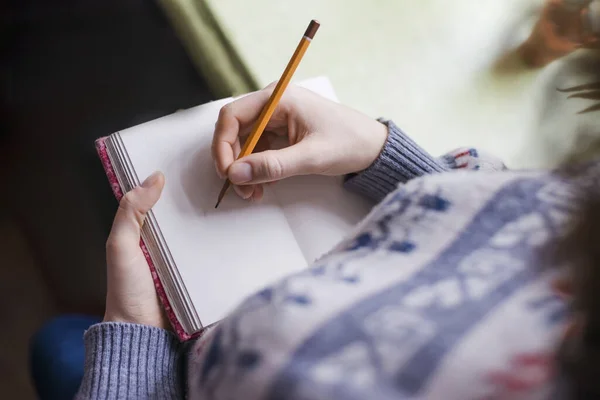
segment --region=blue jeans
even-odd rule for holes
[[[84,349],[83,334],[90,326],[101,321],[101,318],[78,315],[69,315],[55,318],[44,325],[33,337],[30,344],[30,371],[39,399],[43,400],[50,399],[55,400],[72,399],[78,390],[83,376],[85,351]]]

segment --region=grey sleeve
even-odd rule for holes
[[[162,399],[184,399],[184,384],[182,368],[183,344],[179,342],[175,335],[165,330],[142,325],[110,322],[93,325],[84,335],[85,351],[85,359],[84,376],[76,399],[134,398],[139,399],[157,398]]]
[[[453,169],[446,158],[436,158],[432,156],[419,146],[398,127],[391,121],[379,120],[388,127],[388,138],[380,155],[372,165],[360,173],[347,176],[345,185],[348,189],[380,202],[385,196],[395,190],[399,183],[403,183],[420,176],[427,174],[444,172]]]

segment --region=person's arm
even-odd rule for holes
[[[164,329],[138,324],[111,322],[104,322],[93,326],[84,334],[85,356],[84,376],[76,399],[134,398],[139,399],[155,398],[166,399],[183,399],[183,381],[182,362],[183,347],[174,334]]]
[[[221,110],[215,129],[212,146],[212,151],[217,173],[222,178],[228,177],[239,196],[245,199],[259,200],[263,195],[263,184],[270,183],[293,176],[313,174],[339,176],[352,175],[347,180],[348,187],[357,190],[371,198],[379,200],[401,183],[424,174],[442,172],[465,165],[471,165],[467,158],[475,159],[478,153],[470,148],[438,159],[433,157],[416,144],[394,124],[388,121],[378,121],[343,105],[329,100],[313,92],[292,85],[287,90],[266,128],[267,133],[287,137],[289,146],[284,148],[257,152],[236,161],[244,137],[250,132],[275,86],[271,85],[265,89],[243,97],[224,106]]]
[[[159,172],[148,177],[140,186],[127,193],[121,200],[106,246],[107,272],[107,285],[106,308],[103,322],[93,326],[84,334],[85,352],[84,376],[76,399],[101,399],[124,398],[146,399],[150,398],[171,399],[184,399],[183,373],[181,369],[183,346],[170,330],[170,325],[163,311],[156,293],[151,273],[140,246],[140,232],[147,213],[159,199],[165,182],[164,176]]]
[[[441,157],[434,157],[418,145],[392,121],[379,120],[388,127],[388,136],[385,144],[377,159],[366,169],[358,173],[346,175],[345,185],[349,190],[359,193],[376,201],[380,201],[388,194],[395,190],[400,184],[424,175],[444,172],[457,169],[480,170],[502,170],[506,169],[503,163],[494,157],[472,148],[460,148],[448,153]]]

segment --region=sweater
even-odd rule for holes
[[[345,185],[378,203],[342,242],[307,269],[269,285],[243,302],[232,314],[191,343],[180,344],[169,331],[132,324],[104,323],[94,325],[85,333],[86,355],[85,373],[78,399],[119,398],[263,399],[311,400],[328,399],[538,399],[557,393],[555,355],[569,309],[551,289],[550,281],[559,273],[540,254],[559,236],[570,213],[570,185],[555,173],[540,171],[509,171],[497,160],[474,149],[460,149],[436,159],[417,145],[392,122],[387,121],[389,136],[380,156],[367,170],[347,177]]]

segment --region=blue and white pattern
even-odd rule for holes
[[[490,171],[502,171],[507,169],[504,163],[496,157],[480,150],[472,148],[459,148],[442,156],[440,160],[451,169],[485,170]]]
[[[280,400],[337,399],[492,399],[495,388],[486,383],[484,372],[504,367],[515,353],[530,351],[551,352],[567,314],[564,304],[551,293],[548,283],[553,276],[553,267],[541,255],[548,244],[561,233],[561,227],[571,212],[572,196],[568,188],[559,178],[523,173],[474,173],[465,171],[443,176],[429,176],[411,181],[387,197],[359,226],[353,234],[310,268],[263,290],[247,300],[235,313],[203,338],[190,359],[190,398],[229,399],[235,398]],[[546,383],[524,398],[534,398],[552,389]],[[459,184],[468,179],[469,185]],[[454,190],[459,186],[468,190]]]

